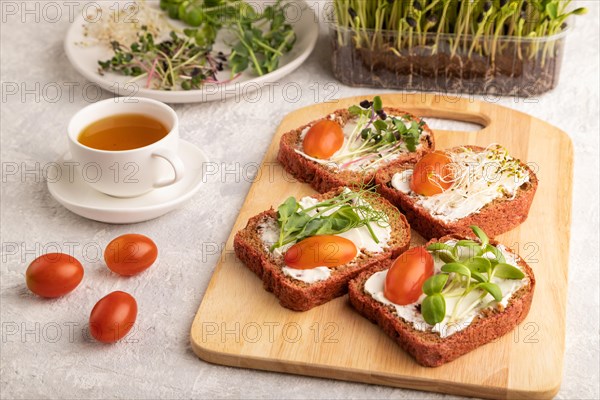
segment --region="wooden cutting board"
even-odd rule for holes
[[[263,290],[261,281],[238,260],[233,251],[233,237],[250,217],[272,206],[276,207],[290,195],[301,196],[315,194],[309,186],[293,181],[276,162],[279,139],[283,133],[340,108],[345,108],[370,96],[363,96],[303,108],[286,116],[279,127],[267,152],[257,179],[251,188],[231,233],[191,328],[191,343],[196,354],[205,361],[225,365],[472,396],[491,398],[551,398],[557,393],[561,380],[564,348],[573,161],[572,143],[564,132],[531,116],[493,104],[435,95],[382,95],[384,105],[399,107],[420,116],[451,119],[477,123],[485,127],[477,132],[435,131],[437,149],[466,144],[485,146],[500,142],[516,157],[531,163],[539,178],[539,186],[528,220],[518,228],[497,238],[518,252],[534,270],[538,282],[529,317],[511,333],[439,368],[420,367],[376,326],[354,312],[345,296],[306,312],[294,312],[281,307],[273,295]],[[415,245],[425,242],[413,232]]]

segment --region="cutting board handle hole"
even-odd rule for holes
[[[434,131],[441,130],[452,131],[477,132],[481,130],[487,126],[482,120],[481,123],[475,122],[469,122],[462,120],[445,118],[429,117],[424,117],[424,119],[427,123],[430,128]]]

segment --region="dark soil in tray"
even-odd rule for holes
[[[502,95],[524,97],[536,96],[552,89],[557,85],[563,53],[563,41],[557,41],[544,58],[542,47],[533,59],[526,56],[525,48],[531,44],[510,43],[497,52],[495,59],[466,51],[457,51],[453,57],[451,51],[442,49],[434,53],[431,46],[414,47],[409,51],[375,50],[340,45],[337,39],[332,39],[333,49],[332,60],[334,76],[343,83],[352,86],[365,86],[416,91],[431,91],[459,93]],[[523,56],[519,56],[519,45]]]

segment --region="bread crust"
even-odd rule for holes
[[[391,264],[391,260],[362,273],[349,283],[349,298],[352,305],[360,314],[375,323],[405,351],[415,358],[416,362],[427,367],[437,367],[455,359],[510,332],[525,319],[529,311],[533,297],[536,282],[532,269],[518,256],[518,263],[529,279],[529,284],[521,288],[514,294],[507,306],[502,311],[489,309],[485,311],[484,315],[476,317],[468,327],[445,338],[441,338],[438,334],[431,332],[418,331],[409,323],[397,316],[392,306],[385,305],[373,299],[364,289],[365,282],[373,273],[389,268]],[[445,242],[451,239],[465,239],[465,235],[451,235],[432,240],[427,245],[437,242]],[[491,239],[492,244],[496,245],[499,243]]]
[[[413,197],[396,189],[391,186],[391,180],[394,174],[414,167],[417,161],[411,160],[386,167],[378,171],[375,178],[377,189],[381,194],[404,213],[412,227],[427,240],[453,234],[467,235],[471,232],[470,225],[477,225],[492,238],[515,228],[526,220],[538,185],[538,179],[534,172],[525,163],[519,162],[529,173],[530,181],[524,188],[519,188],[517,195],[513,200],[505,199],[497,199],[486,205],[478,212],[456,221],[445,222],[433,217],[428,210],[418,205]],[[464,147],[476,151],[482,151],[486,149],[476,146],[462,146],[446,150],[452,152]]]
[[[386,209],[392,228],[392,246],[386,251],[372,255],[362,255],[360,260],[353,265],[342,266],[333,270],[332,274],[328,279],[310,284],[295,280],[283,273],[282,268],[264,248],[257,232],[257,226],[267,218],[276,218],[277,213],[273,208],[251,218],[244,229],[237,232],[234,241],[234,249],[238,258],[263,281],[264,289],[274,294],[279,300],[282,306],[295,311],[305,311],[334,299],[347,293],[348,282],[362,271],[372,268],[384,261],[397,256],[408,249],[410,242],[410,226],[403,215],[385,199],[378,197],[378,204],[374,207]],[[328,198],[338,194],[339,190],[315,197],[320,199]]]
[[[307,183],[320,193],[324,193],[339,187],[358,187],[372,184],[377,170],[362,172],[343,171],[339,172],[330,167],[318,163],[308,159],[294,151],[299,148],[301,133],[307,128],[329,117],[323,117],[284,134],[281,139],[277,158],[286,171],[295,177],[298,181]],[[419,159],[427,152],[433,151],[435,147],[434,135],[430,128],[425,124],[422,131],[429,133],[421,137],[421,147],[415,152],[405,154],[387,164],[391,165],[409,161],[415,161]],[[421,118],[397,108],[390,108],[384,107],[385,112],[389,115],[410,115],[413,120],[420,122]],[[347,109],[341,109],[331,113],[344,124],[352,118]]]

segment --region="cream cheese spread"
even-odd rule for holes
[[[405,145],[401,144],[396,151],[381,158],[373,157],[366,157],[367,154],[374,155],[376,153],[364,153],[355,157],[351,157],[363,143],[362,139],[354,140],[350,139],[361,135],[357,131],[360,127],[356,119],[351,119],[344,124],[338,119],[336,120],[335,115],[331,114],[328,118],[341,124],[344,135],[344,141],[342,147],[328,159],[320,159],[309,156],[300,149],[295,150],[297,153],[310,160],[330,167],[337,171],[346,170],[356,172],[375,169],[384,163],[392,161],[396,159],[403,153],[408,151]],[[403,121],[408,129],[411,125],[411,121],[407,121],[402,117],[398,117],[388,116],[388,118],[395,118]],[[301,143],[311,127],[306,127],[302,132],[300,136]],[[422,131],[421,135],[427,135],[427,131]],[[419,144],[417,150],[423,145]]]
[[[496,302],[491,295],[487,294],[483,299],[479,300],[482,292],[478,290],[474,290],[461,300],[457,310],[455,310],[459,297],[445,297],[446,303],[446,315],[443,321],[433,326],[428,324],[424,319],[420,311],[420,306],[426,296],[424,294],[414,303],[407,305],[397,305],[387,299],[384,294],[384,285],[388,270],[384,270],[374,273],[365,283],[364,290],[374,299],[383,304],[393,306],[398,316],[413,325],[415,329],[422,331],[431,331],[436,332],[443,338],[447,337],[468,327],[475,318],[485,309],[498,304],[506,308],[514,293],[527,284],[528,278],[518,280],[502,279],[495,277],[491,281],[500,287],[503,297],[501,302]],[[505,258],[507,263],[520,269],[517,256],[502,245],[496,246]],[[444,263],[438,256],[434,256],[434,274],[439,273]],[[454,245],[457,241],[446,241],[447,245]],[[451,318],[454,312],[455,318]]]
[[[385,250],[391,237],[392,229],[388,223],[381,222],[371,223],[370,227],[379,241],[378,243],[374,240],[366,226],[357,227],[337,235],[352,241],[360,252],[364,252],[379,253]],[[277,223],[274,219],[268,219],[258,226],[259,233],[265,249],[269,252],[277,259],[283,258],[284,254],[294,243],[289,244],[275,249],[271,252],[270,247],[279,240],[279,227]],[[296,269],[285,266],[282,269],[284,274],[292,278],[309,284],[328,279],[331,275],[332,269],[325,266],[321,266],[310,269]],[[302,208],[306,209],[318,204],[318,200],[311,197],[304,197],[298,202]],[[326,215],[336,212],[337,208],[333,208],[323,214]],[[319,210],[315,209],[308,212],[310,216],[316,214]],[[362,204],[368,204],[364,200]],[[359,198],[354,201],[361,201]]]
[[[449,154],[457,178],[450,188],[441,193],[429,196],[424,196],[414,193],[410,188],[410,181],[413,173],[412,169],[394,174],[391,181],[392,187],[416,198],[416,203],[426,209],[435,218],[445,222],[450,222],[458,220],[479,212],[483,207],[497,199],[505,197],[514,198],[519,188],[530,180],[528,171],[520,165],[519,161],[512,158],[504,149],[496,147],[490,147],[484,151],[478,153],[468,149],[462,152]]]

